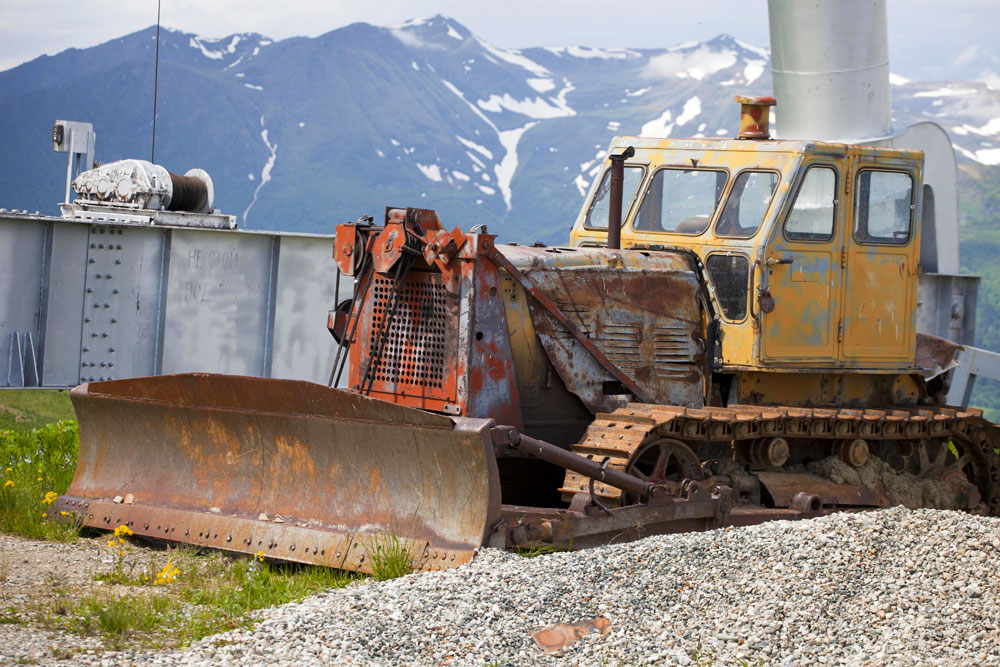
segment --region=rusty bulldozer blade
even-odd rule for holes
[[[71,393],[79,421],[80,455],[72,486],[55,503],[57,511],[76,512],[84,525],[107,530],[126,523],[137,535],[280,559],[371,573],[374,548],[395,539],[408,550],[416,570],[442,569],[470,560],[500,515],[500,488],[489,429],[492,420],[455,420],[307,382],[201,374],[187,374],[84,384]]]

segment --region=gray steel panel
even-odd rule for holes
[[[82,358],[82,380],[97,380],[150,375],[154,374],[154,360],[158,331],[161,258],[165,232],[157,229],[140,229],[118,226],[91,225],[89,238],[83,317]]]
[[[275,237],[239,235],[233,232],[190,231],[173,229],[171,241],[167,291],[165,303],[162,369],[163,374],[197,371],[260,376],[265,371],[264,346],[267,324],[271,247]]]
[[[81,374],[81,335],[87,255],[88,226],[56,221],[53,226],[46,319],[42,381],[42,386],[68,387],[78,385]]]
[[[332,257],[333,239],[316,239],[296,237],[282,237],[278,267],[272,373],[272,377],[304,379],[320,383],[328,382],[337,345],[326,328],[328,311],[335,306],[337,266]],[[342,285],[350,286],[349,280],[343,280]]]
[[[21,336],[31,333],[33,340],[37,341],[39,329],[39,306],[41,295],[47,226],[36,222],[0,218],[0,304],[4,305],[0,313],[0,386],[10,386],[9,381],[12,333]],[[14,376],[21,377],[21,369],[14,369]],[[19,357],[15,349],[14,357]]]
[[[979,276],[972,276],[926,273],[919,278],[917,313],[917,328],[918,332],[931,334],[952,340],[964,345],[974,344],[975,317],[978,291]]]

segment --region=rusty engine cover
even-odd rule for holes
[[[696,407],[704,404],[704,351],[702,311],[698,280],[684,258],[674,253],[590,248],[532,248],[516,246],[499,246],[505,256],[527,276],[613,365],[635,382],[647,402]],[[522,299],[529,307],[536,332],[549,361],[568,388],[594,413],[612,410],[624,404],[627,398],[614,382],[614,378],[557,319],[534,299]]]

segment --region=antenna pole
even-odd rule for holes
[[[157,97],[158,81],[158,59],[160,32],[160,16],[161,0],[158,0],[157,7],[157,23],[155,53],[154,74],[154,96],[153,105],[152,134],[151,161],[155,165],[155,148],[156,126]]]

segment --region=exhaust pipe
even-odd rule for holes
[[[610,156],[611,162],[611,174],[609,200],[608,232],[607,249],[620,249],[621,245],[622,204],[623,194],[624,162],[635,155],[634,147],[629,146],[620,154]]]

